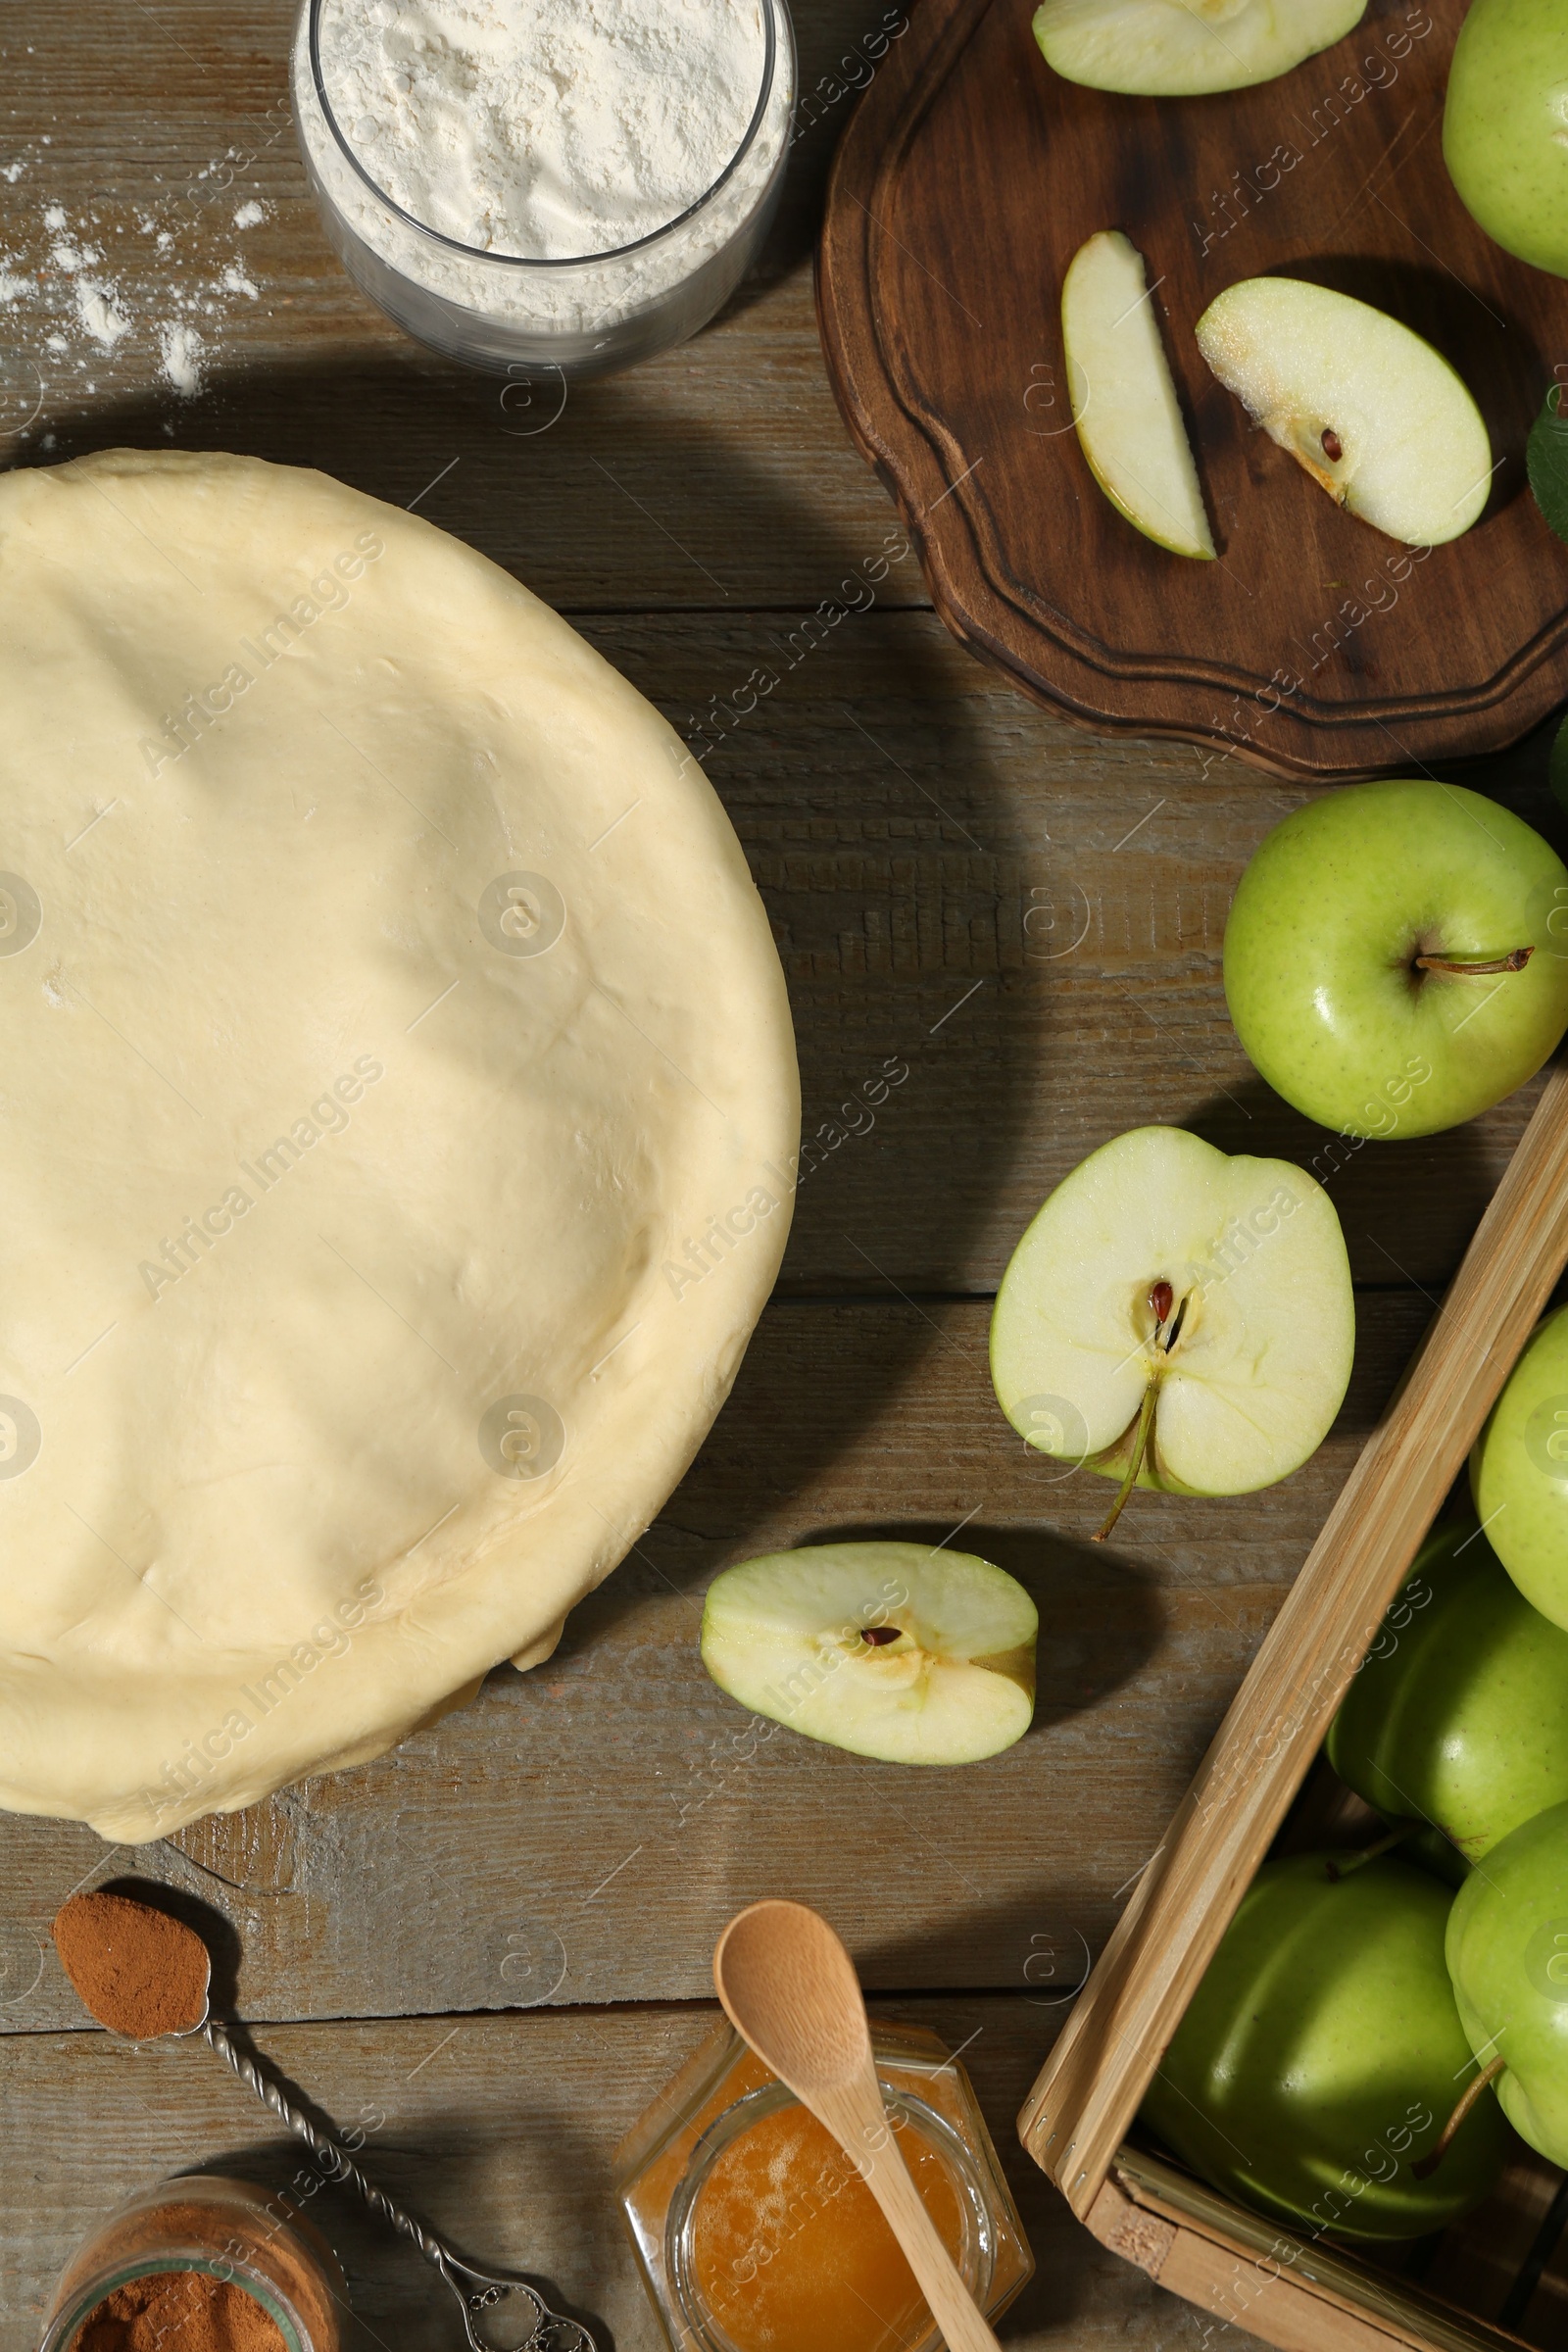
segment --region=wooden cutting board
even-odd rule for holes
[[[886,49],[838,151],[820,249],[817,303],[828,368],[850,428],[907,517],[937,608],[959,638],[1033,694],[1095,727],[1181,737],[1286,776],[1346,777],[1486,754],[1520,737],[1568,696],[1568,551],[1547,532],[1527,487],[1524,443],[1554,371],[1568,380],[1568,284],[1511,260],[1476,227],[1452,191],[1441,155],[1443,93],[1465,0],[1374,0],[1356,32],[1284,77],[1251,90],[1178,102],[1111,96],[1071,85],[1047,68],[1031,36],[1032,0],[920,0]],[[1447,354],[1482,405],[1498,464],[1486,514],[1464,538],[1432,551],[1408,551],[1341,512],[1207,372],[1192,331],[1206,303],[1236,279],[1270,272],[1312,278],[1391,311]],[[1195,564],[1157,550],[1115,513],[1093,482],[1070,423],[1059,321],[1059,284],[1077,246],[1102,227],[1121,227],[1146,256],[1215,529],[1220,561]]]

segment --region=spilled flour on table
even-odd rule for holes
[[[98,391],[97,375],[113,363],[122,390],[127,362],[133,381],[154,376],[180,402],[198,398],[220,352],[226,322],[261,306],[262,291],[240,239],[264,225],[274,208],[256,198],[202,200],[228,159],[210,163],[183,193],[171,188],[167,204],[124,208],[103,194],[70,205],[30,186],[54,162],[44,155],[6,159],[0,150],[0,429],[25,433],[19,390],[37,376],[37,414]]]

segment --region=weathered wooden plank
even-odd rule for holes
[[[815,643],[775,616],[587,620],[586,631],[706,752],[771,912],[797,1013],[808,1133],[826,1140],[822,1163],[803,1187],[783,1281],[787,1290],[992,1289],[1038,1203],[1086,1152],[1124,1128],[1158,1118],[1195,1127],[1223,1149],[1296,1159],[1330,1184],[1359,1281],[1442,1289],[1521,1134],[1540,1082],[1463,1129],[1410,1142],[1348,1144],[1294,1113],[1251,1070],[1228,1019],[1220,962],[1226,909],[1245,863],[1269,827],[1311,795],[1229,762],[1204,775],[1191,747],[1105,743],[1033,708],[956,647],[931,615],[869,611],[826,627]],[[1565,830],[1545,789],[1542,743],[1489,776],[1489,786],[1550,835]],[[866,1087],[889,1060],[910,1071],[883,1104],[867,1106]]]
[[[627,377],[585,391],[546,434],[484,379],[441,367],[392,332],[351,289],[321,237],[276,98],[290,12],[276,0],[239,22],[208,0],[172,0],[130,32],[109,0],[84,0],[70,12],[18,12],[34,38],[12,49],[17,111],[5,135],[21,177],[0,182],[0,245],[10,276],[44,273],[0,314],[0,428],[36,378],[42,403],[27,453],[53,457],[117,439],[229,446],[323,465],[464,534],[572,612],[699,746],[734,812],[774,915],[796,997],[811,1130],[836,1117],[889,1056],[908,1061],[911,1081],[806,1191],[785,1280],[794,1292],[876,1288],[878,1263],[902,1289],[988,1289],[1049,1185],[1104,1136],[1151,1114],[1197,1122],[1219,1143],[1333,1164],[1328,1138],[1286,1110],[1249,1072],[1225,1014],[1217,956],[1231,887],[1262,831],[1297,799],[1231,761],[1210,768],[1189,748],[1105,743],[1047,716],[956,648],[920,605],[925,595],[882,493],[851,449],[822,376],[801,242],[832,108],[801,143],[801,203],[765,275],[709,335]],[[1523,1124],[1524,1099],[1452,1137],[1355,1153],[1334,1178],[1360,1278],[1437,1285],[1450,1269]],[[67,238],[95,238],[130,324],[108,353],[85,336],[45,206],[65,205]],[[192,321],[211,346],[213,388],[184,403],[159,378],[159,327]],[[801,11],[803,53],[824,61],[857,30],[859,0],[814,0]],[[1555,824],[1537,745],[1502,770],[1508,799],[1536,821]],[[649,620],[625,610],[697,604],[711,611]],[[232,225],[241,199],[270,208],[253,230]],[[256,300],[221,285],[231,267],[258,288]]]
[[[977,1302],[777,1304],[765,1316],[733,1396],[688,1478],[623,1567],[574,1614],[558,1657],[529,1675],[496,1674],[473,1704],[369,1766],[306,1784],[248,1813],[192,1828],[172,1844],[109,1851],[80,1827],[9,1819],[0,1833],[0,1908],[17,1958],[0,2024],[17,2033],[82,2024],[45,1936],[48,1917],[85,1873],[142,1872],[184,1890],[238,1962],[237,1993],[247,2016],[296,2018],[701,1996],[722,1921],[750,1898],[783,1892],[821,1904],[840,1925],[869,1985],[1073,1988],[1149,1856],[1419,1333],[1425,1303],[1408,1294],[1364,1298],[1355,1382],[1340,1424],[1312,1464],[1264,1495],[1215,1500],[1139,1494],[1107,1547],[1089,1547],[1110,1490],[1030,1454],[1000,1416],[985,1368],[986,1308]],[[706,1678],[697,1647],[702,1591],[719,1568],[765,1547],[873,1532],[970,1545],[1022,1577],[1042,1611],[1040,1702],[1033,1732],[1005,1755],[956,1771],[880,1767],[746,1717]]]
[[[0,437],[37,409],[24,454],[56,459],[117,441],[231,448],[320,466],[401,505],[425,492],[424,512],[525,575],[550,602],[568,608],[812,607],[893,521],[892,508],[843,431],[819,357],[808,259],[838,106],[826,108],[796,149],[789,200],[760,270],[715,330],[613,382],[573,390],[557,421],[558,386],[528,395],[424,356],[353,288],[324,239],[294,145],[285,97],[293,0],[268,0],[239,14],[208,0],[173,0],[128,13],[109,0],[80,0],[71,10],[12,7],[0,165],[24,165],[16,182],[0,180],[0,247],[23,289],[0,310]],[[806,87],[887,14],[870,0],[805,0],[797,15]],[[64,239],[98,252],[88,274],[114,286],[125,330],[109,349],[83,328],[74,294],[81,272],[52,259]],[[198,400],[177,399],[162,372],[160,331],[177,322],[199,334],[209,388]],[[266,219],[240,229],[233,216],[245,202],[266,207]],[[901,582],[902,601],[924,601],[912,563]]]
[[[602,2322],[605,2352],[662,2352],[663,2341],[635,2272],[611,2190],[609,2160],[616,2142],[710,2027],[716,2013],[708,2006],[287,2028],[260,2034],[264,2054],[342,2127],[368,2130],[362,2161],[372,2174],[479,2259],[523,2267],[548,2279],[564,2302]],[[126,2194],[177,2170],[217,2163],[272,2185],[296,2177],[303,2155],[203,2045],[165,2045],[137,2053],[99,2034],[15,2036],[0,2051],[6,2129],[0,2144],[0,2188],[8,2218],[0,2259],[0,2352],[28,2352],[54,2279],[85,2230]],[[876,2009],[926,2024],[962,2052],[1022,2212],[1039,2269],[1004,2328],[1017,2352],[1071,2344],[1077,2352],[1144,2352],[1200,2342],[1199,2316],[1091,2238],[1017,2145],[1010,2119],[1054,2030],[1056,2011],[1020,1997],[879,2002]],[[416,2254],[329,2186],[308,2208],[339,2248],[351,2291],[345,2352],[447,2352],[461,2341],[445,2292]],[[1234,2352],[1252,2352],[1253,2338],[1231,2328]]]

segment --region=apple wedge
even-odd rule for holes
[[[1354,1348],[1353,1301],[1345,1243],[1334,1207],[1316,1180],[1290,1162],[1225,1154],[1186,1130],[1154,1125],[1126,1133],[1090,1155],[1051,1195],[1016,1248],[999,1290],[991,1330],[991,1368],[998,1398],[1014,1429],[1041,1451],[1123,1482],[1102,1536],[1107,1535],[1134,1484],[1213,1495],[1251,1492],[1289,1475],[1322,1443],[1344,1397]]]
[[[724,1571],[708,1590],[701,1636],[702,1660],[715,1683],[744,1706],[818,1740],[886,1762],[950,1766],[993,1755],[1021,1738],[1033,1715],[1037,1615],[1034,1603],[1018,1581],[978,1556],[904,1542],[845,1542],[763,1555]]]
[[[1345,36],[1364,16],[1366,0],[1043,0],[1034,17],[1035,37],[1048,63],[1066,79],[1092,87],[1133,95],[1187,97],[1248,87],[1277,77]]]
[[[1387,314],[1337,291],[1287,276],[1242,280],[1217,297],[1197,324],[1197,341],[1208,366],[1279,446],[1288,451],[1340,506],[1398,541],[1429,548],[1458,537],[1474,523],[1485,507],[1494,466],[1486,425],[1462,378],[1429,343]]]
[[[1183,557],[1213,560],[1215,552],[1197,472],[1140,253],[1120,231],[1102,231],[1089,239],[1075,256],[1063,283],[1061,311],[1070,403],[1080,444],[1095,479],[1120,513],[1151,540]]]

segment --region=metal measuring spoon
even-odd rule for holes
[[[466,2261],[370,2180],[335,2136],[318,2129],[233,2042],[225,2026],[212,2016],[210,2005],[211,1954],[197,1932],[167,1913],[123,1896],[74,1896],[65,1909],[80,1904],[124,1903],[154,1921],[183,1961],[190,1979],[193,2012],[199,1991],[200,2009],[189,2024],[170,2027],[155,2038],[186,2038],[199,2034],[277,2118],[312,2150],[331,2179],[349,2183],[368,2204],[418,2249],[459,2300],[470,2352],[599,2352],[595,2338],[582,2323],[554,2314],[532,2283],[515,2277],[485,2272]],[[74,1985],[98,2023],[128,2039],[113,2016],[102,2014],[113,2002],[94,1999],[88,1986],[68,1967]]]

